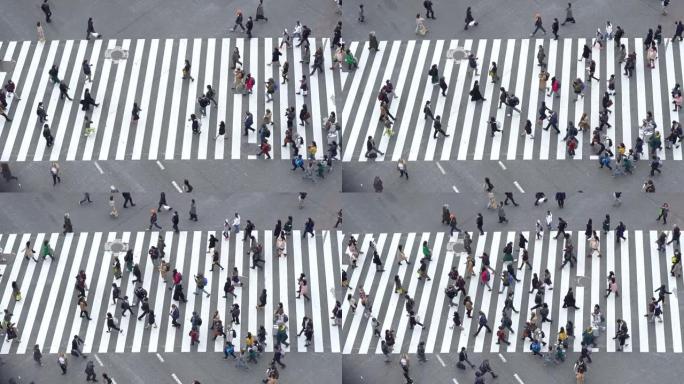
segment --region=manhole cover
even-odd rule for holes
[[[116,239],[111,242],[106,243],[104,249],[105,247],[105,251],[107,251],[117,254],[115,253],[119,253],[126,252],[128,249],[128,244],[123,242],[119,239]]]
[[[110,248],[112,252],[117,253],[121,252],[123,249],[123,245],[120,243],[113,243]]]
[[[120,47],[115,47],[112,49],[106,50],[105,54],[105,58],[112,60],[114,63],[118,63],[120,61],[126,60],[128,56],[128,51],[124,50]]]
[[[457,48],[455,49],[451,49],[447,51],[447,57],[448,59],[459,60],[463,60],[467,59],[467,54],[468,56],[469,52],[461,48]]]

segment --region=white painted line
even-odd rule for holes
[[[442,174],[445,175],[445,171],[439,162],[434,163],[436,164],[436,165],[439,169]]]
[[[180,39],[178,42],[177,59],[175,64],[171,66],[170,73],[174,74],[172,97],[170,104],[171,106],[169,110],[168,125],[166,128],[166,143],[163,155],[163,159],[170,160],[174,158],[176,139],[179,127],[180,105],[184,79],[176,74],[184,65],[188,43],[188,39]],[[180,125],[181,130],[185,127],[184,122],[190,116],[182,118]],[[173,40],[168,39],[167,42],[169,45],[173,45]],[[190,110],[194,110],[194,104],[189,104]],[[194,70],[193,77],[197,77],[197,71]],[[155,122],[160,120],[160,124],[162,119],[155,119]],[[183,134],[182,130],[179,134]]]
[[[175,180],[171,182],[173,183],[172,184],[179,193],[183,193],[182,189],[179,186]]]
[[[98,170],[100,174],[103,174],[104,173],[102,169],[99,164],[95,161],[94,164],[95,166]]]
[[[158,353],[156,353],[157,358],[161,361],[160,362],[164,363],[164,360],[162,356]]]
[[[94,353],[94,356],[96,360],[101,367],[104,366],[101,360],[96,353],[95,355]]]
[[[457,380],[455,379],[457,378],[452,378],[452,382],[455,384],[459,384]]]
[[[165,168],[162,163],[158,160],[157,159],[156,163],[159,167],[161,170],[165,170]]]
[[[160,73],[159,91],[157,93],[154,116],[163,116],[166,103],[167,86],[171,84],[169,77],[171,73],[176,73],[177,69],[169,70],[171,63],[171,59],[173,48],[173,39],[166,39]],[[153,119],[149,148],[148,158],[151,160],[156,160],[158,155],[160,143],[162,119]],[[144,136],[139,141],[136,137],[136,143],[134,146],[134,152],[133,159],[140,159],[142,152],[142,144]],[[141,120],[145,120],[148,113],[143,113]],[[142,121],[138,121],[138,125],[143,127]],[[168,120],[173,124],[175,124],[175,120]],[[183,56],[185,53],[185,48],[183,48]],[[175,126],[174,128],[174,139],[175,137]],[[178,108],[177,102],[175,107]],[[177,88],[174,92],[178,92]]]
[[[142,90],[142,97],[140,100],[140,108],[144,111],[151,111],[152,106],[150,102],[152,94],[152,82],[154,79],[154,75],[156,68],[156,60],[159,48],[159,39],[152,39],[148,55],[148,62],[145,74],[145,81]],[[142,115],[136,124],[134,141],[132,149],[132,154],[131,158],[134,160],[140,160],[145,132],[148,127],[147,122],[148,113],[143,113]],[[155,94],[155,100],[162,97],[161,95]],[[155,146],[155,153],[158,146],[158,142]],[[151,142],[150,146],[154,145]]]
[[[503,162],[502,161],[498,161],[499,166],[504,170],[506,170],[507,169]]]
[[[140,100],[135,98],[138,86],[138,80],[140,75],[142,62],[142,55],[146,48],[144,39],[137,39],[136,44],[131,71],[131,76],[126,94],[123,116],[131,116],[133,103]],[[115,156],[115,160],[124,160],[127,148],[131,126],[134,125],[137,133],[137,124],[128,119],[124,118],[119,123],[118,131],[120,132],[117,141]],[[156,60],[148,60],[148,66],[156,64]],[[144,131],[144,124],[140,130]],[[143,107],[147,110],[147,105]]]
[[[113,379],[110,378],[113,384],[117,384],[117,382]]]
[[[183,384],[182,383],[178,377],[177,377],[175,373],[172,373],[171,377],[179,384]]]
[[[502,362],[506,363],[507,362],[503,355],[500,353],[498,354],[499,358],[503,361]]]
[[[455,193],[460,193],[456,186],[454,185],[452,185],[452,189],[453,189]]]
[[[373,338],[372,326],[371,322],[368,322],[358,351],[360,354],[364,354],[368,353],[371,341]],[[389,274],[383,273],[378,286],[378,290],[376,292],[376,297],[384,297],[389,280]],[[394,233],[388,249],[391,250],[397,249],[400,244],[401,234],[397,233]],[[395,252],[388,252],[384,262],[387,265],[394,265]],[[426,353],[431,353],[432,351],[427,348],[431,345],[428,340],[426,347]],[[435,311],[434,313],[439,313],[439,311]],[[314,281],[313,275],[311,280]],[[332,271],[332,266],[329,267]],[[309,258],[313,260],[313,257]],[[327,257],[323,258],[327,260]]]
[[[418,160],[424,129],[425,131],[427,119],[418,119],[413,129],[414,135],[410,146],[410,150],[408,158],[409,161],[413,161]],[[437,40],[435,46],[432,59],[427,65],[431,63],[439,63],[444,46],[445,40]],[[434,87],[425,87],[421,100],[430,100]],[[436,103],[434,111],[436,116],[440,113],[439,104],[441,103]],[[432,121],[426,126],[429,133],[432,123]],[[443,101],[446,98],[442,98]]]
[[[526,193],[525,192],[518,182],[516,181],[514,181],[514,184],[518,190],[522,193]]]
[[[442,366],[443,367],[445,367],[446,366],[442,358],[437,354],[436,356],[435,354],[435,356]]]
[[[524,384],[524,383],[521,379],[517,373],[516,374],[515,372],[514,377],[520,384]]]

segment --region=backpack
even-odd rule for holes
[[[202,282],[203,286],[206,286],[208,283],[208,281],[206,277],[203,277]]]
[[[271,132],[268,127],[265,126],[264,132],[264,136],[268,138],[269,137],[271,136]]]
[[[516,98],[515,96],[511,98],[510,103],[511,106],[517,106],[519,104],[519,100],[517,96]]]
[[[530,345],[530,350],[534,352],[540,352],[541,348],[541,347],[540,343],[536,342]]]
[[[197,325],[200,326],[202,325],[202,320],[203,319],[199,318],[197,320]]]

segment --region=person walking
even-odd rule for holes
[[[38,41],[44,43],[46,40],[45,30],[40,22],[38,22],[36,23],[36,27],[37,37]]]
[[[186,59],[184,65],[184,66],[182,69],[182,79],[184,80],[189,78],[192,82],[194,82],[194,78],[191,75],[191,66],[190,61]]]
[[[129,202],[132,207],[136,206],[135,205],[132,199],[131,193],[129,192],[122,192],[122,197],[124,198],[123,207],[124,208],[128,208],[127,204],[128,206]]]
[[[97,39],[101,39],[102,35],[96,32],[94,26],[93,18],[91,17],[90,16],[87,22],[87,31],[86,40],[90,40],[90,37],[93,37]]]
[[[85,372],[87,376],[86,381],[92,381],[96,382],[97,380],[97,376],[94,369],[94,364],[92,360],[88,360],[88,361],[86,365]]]
[[[86,317],[88,321],[92,320],[89,314],[88,308],[88,304],[85,297],[80,297],[79,299],[78,306],[79,304],[80,313],[79,317],[81,318]]]
[[[33,358],[39,366],[43,366],[42,361],[42,354],[41,352],[38,344],[35,344],[33,350]]]
[[[467,29],[471,26],[476,26],[479,24],[474,18],[472,15],[472,11],[470,6],[468,6],[466,10],[465,25],[464,30],[469,30]]]
[[[407,170],[407,164],[405,159],[399,159],[397,163],[397,168],[400,173],[400,178],[405,176],[408,181],[409,177]]]
[[[546,35],[546,32],[544,28],[543,29],[543,24],[541,16],[538,12],[536,15],[535,13],[535,19],[534,24],[535,28],[533,32],[530,34],[531,38],[533,36],[540,30]]]
[[[107,333],[110,333],[112,329],[119,331],[119,333],[123,334],[123,330],[119,328],[116,321],[113,317],[112,313],[108,312],[106,316]],[[130,306],[128,306],[128,310],[130,311]],[[127,297],[124,297],[124,301],[125,299]]]
[[[60,368],[62,372],[62,375],[65,375],[67,372],[67,366],[68,364],[67,359],[64,353],[65,352],[59,352],[57,361]]]
[[[571,22],[574,24],[576,23],[576,19],[575,21],[573,14],[572,5],[569,1],[567,8],[566,9],[566,16],[564,22],[560,23],[563,27],[566,23]]]
[[[474,336],[477,337],[482,328],[486,328],[488,333],[492,333],[492,329],[488,326],[487,322],[487,318],[484,312],[480,310],[479,314],[478,323],[479,325],[477,330]]]
[[[659,222],[662,218],[662,224],[665,225],[667,224],[667,219],[669,212],[669,205],[667,202],[663,203],[659,209],[659,214],[655,222]]]
[[[41,9],[44,13],[45,15],[45,19],[46,23],[50,23],[52,14],[50,6],[48,2],[48,0],[43,0],[43,2],[41,5]]]

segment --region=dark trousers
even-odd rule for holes
[[[126,311],[127,311],[132,315],[133,315],[131,307],[130,306],[125,308],[122,311],[121,316],[124,317],[125,317]]]
[[[486,324],[480,324],[479,328],[478,326],[477,328],[477,332],[475,332],[475,336],[477,336],[483,328],[487,328],[487,332],[492,333],[492,329],[485,323]]]
[[[546,34],[546,32],[542,25],[538,25],[540,26],[535,26],[535,28],[532,34],[533,37],[536,33],[536,32],[540,30],[543,31],[544,34]]]
[[[430,19],[428,18],[436,19],[434,15],[434,10],[433,12],[432,6],[426,8],[426,18]]]
[[[490,327],[485,323],[479,325],[478,329],[475,334],[477,336],[481,330],[482,328],[486,328],[489,333],[493,332],[492,331]]]
[[[83,310],[80,312],[80,316],[81,318],[85,316],[88,320],[92,320],[91,319],[89,315],[88,311]]]
[[[518,206],[518,204],[517,204],[512,196],[513,195],[506,195],[506,199],[504,200],[504,204],[507,205],[509,200],[513,203],[514,206]]]
[[[84,192],[84,197],[83,199],[79,201],[80,206],[81,205],[86,202],[91,203],[92,203],[92,200],[90,200],[90,196],[88,192],[86,192],[85,194]]]
[[[135,206],[132,199],[130,195],[124,195],[124,200],[123,207],[126,208],[127,208],[127,204],[129,203],[132,205],[130,206]]]
[[[148,311],[143,311],[143,312],[139,317],[138,315],[138,320],[140,320],[146,315],[150,312]]]

